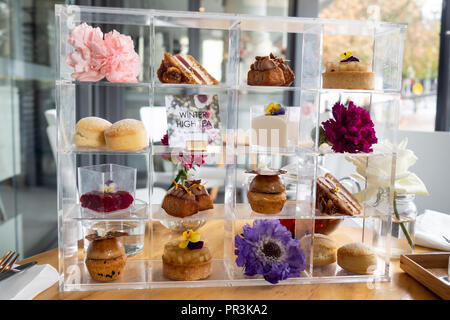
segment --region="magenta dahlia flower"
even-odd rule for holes
[[[330,119],[322,123],[326,140],[332,145],[332,150],[341,153],[345,152],[352,153],[368,153],[373,152],[372,145],[378,142],[375,132],[374,126],[369,113],[364,108],[357,106],[352,102],[350,101],[347,108],[342,104],[338,102],[334,105],[332,111],[334,119]]]
[[[253,226],[246,224],[243,228],[243,235],[235,235],[235,243],[236,265],[244,268],[245,275],[252,276],[259,274],[263,276],[266,281],[274,284],[287,278],[300,276],[300,272],[305,269],[305,255],[303,249],[300,248],[300,243],[298,239],[292,237],[291,233],[276,219],[262,220],[254,220]]]

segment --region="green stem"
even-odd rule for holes
[[[401,218],[398,212],[396,201],[396,192],[394,192],[394,198],[393,205],[394,213],[398,221],[400,226],[403,231],[412,250],[414,250],[414,244],[408,231],[405,226],[403,222],[401,222]]]
[[[176,177],[175,177],[174,181],[178,183],[181,178],[184,177],[186,178],[189,169],[187,167],[183,166],[179,170]],[[172,182],[168,189],[168,190],[172,188],[174,185],[174,183]]]

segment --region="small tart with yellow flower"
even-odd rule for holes
[[[357,57],[353,56],[351,51],[346,51],[340,55],[340,61],[330,61],[326,63],[326,71],[322,75],[323,81],[322,88],[343,89],[350,89],[373,90],[374,88],[375,73],[370,71],[370,65],[360,61]]]
[[[174,240],[165,244],[162,258],[163,264],[163,275],[168,278],[173,280],[190,281],[200,280],[209,277],[212,271],[212,256],[209,250],[203,241],[200,241],[200,234],[191,230],[183,232],[183,240]]]
[[[193,215],[199,211],[199,206],[196,200],[196,196],[192,193],[190,189],[183,185],[173,181],[174,186],[168,191],[164,198],[161,206],[169,215],[182,218]]]

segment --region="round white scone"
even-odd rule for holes
[[[328,236],[319,233],[315,233],[313,243],[313,266],[315,267],[328,265],[336,262],[336,252],[337,248],[336,244],[334,240]],[[301,248],[306,251],[310,250],[311,236],[310,234],[301,238]]]
[[[74,141],[75,145],[85,147],[105,147],[106,145],[104,134],[104,131],[113,125],[108,121],[104,119],[96,117],[87,117],[79,120],[75,126],[75,130]]]
[[[377,267],[377,257],[375,253],[371,248],[366,245],[362,243],[357,242],[345,245],[339,248],[337,252],[337,262],[340,267],[346,270],[354,273],[363,274],[373,274]]]
[[[144,148],[148,146],[149,142],[146,130],[144,125],[141,121],[133,119],[123,119],[115,123],[104,132],[107,148],[111,150],[126,151],[130,151],[139,150]]]

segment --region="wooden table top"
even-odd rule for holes
[[[37,299],[98,299],[102,300],[116,299],[151,300],[155,299],[170,300],[201,300],[205,299],[230,300],[263,300],[272,299],[305,300],[309,299],[314,300],[330,299],[349,300],[355,299],[368,300],[439,299],[439,297],[401,270],[399,264],[399,259],[391,259],[391,282],[363,283],[333,283],[289,285],[280,285],[229,287],[185,288],[165,288],[138,290],[115,290],[59,292],[57,283],[34,298]],[[58,269],[58,252],[56,248],[26,259],[19,263],[25,263],[31,261],[36,261],[40,264],[49,264]],[[432,250],[425,248],[417,247],[415,252],[426,252]]]

